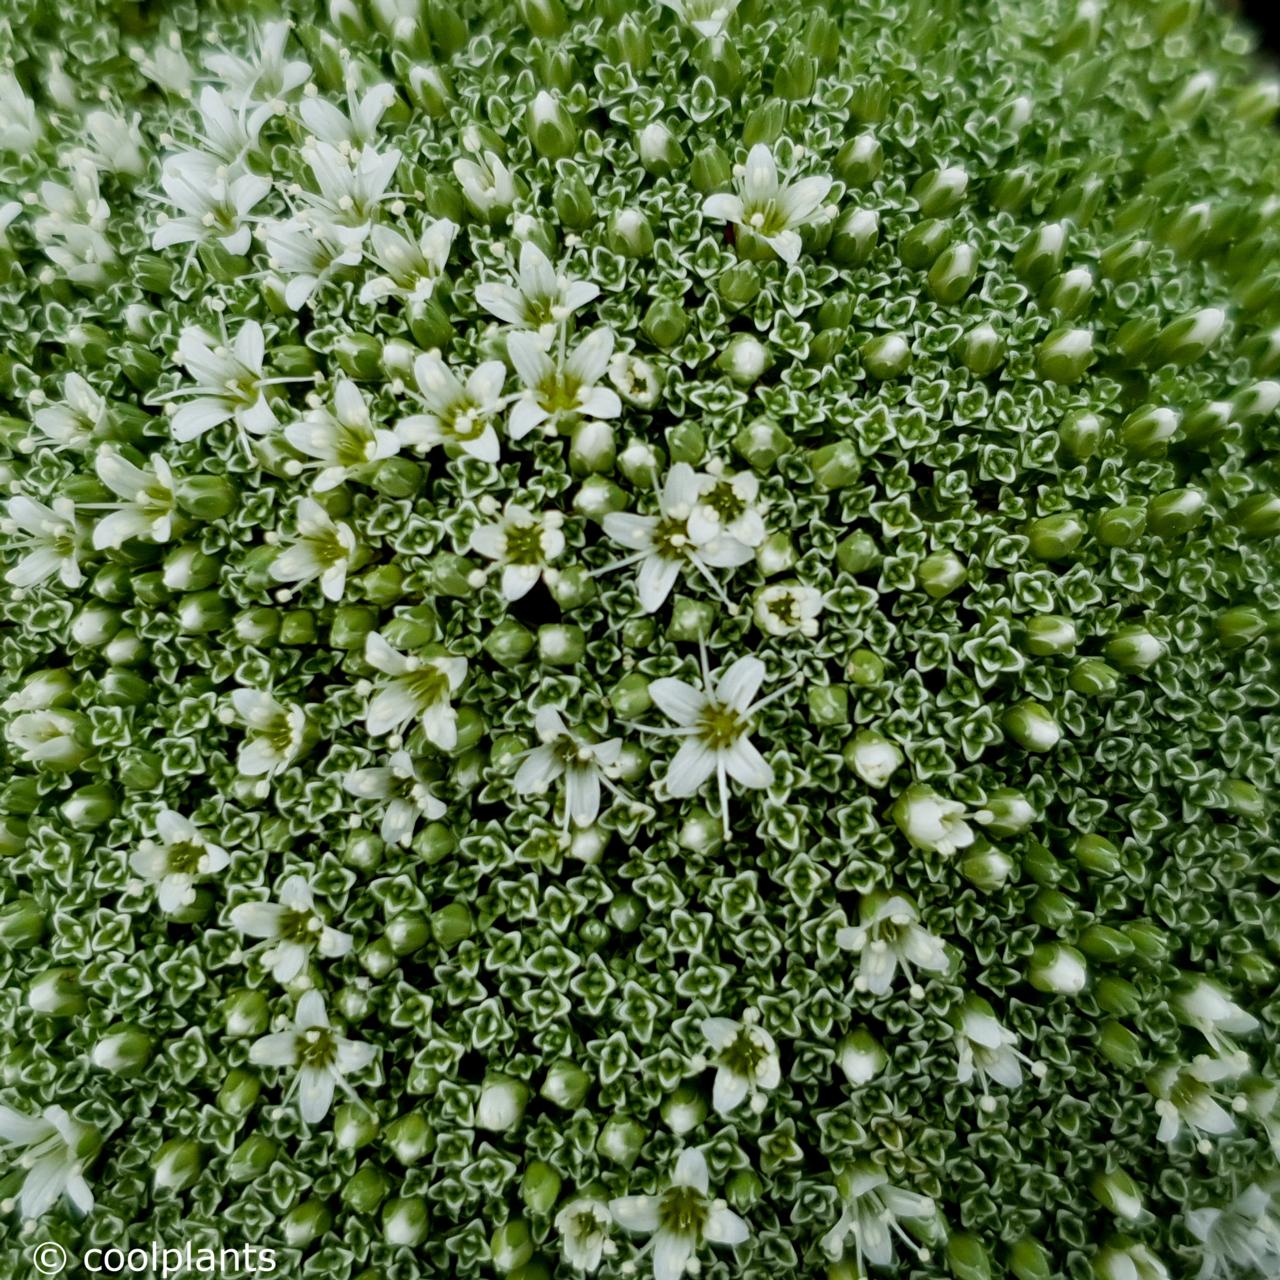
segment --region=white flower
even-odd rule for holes
[[[868,1162],[861,1162],[837,1180],[842,1206],[840,1217],[832,1230],[821,1238],[820,1247],[833,1262],[843,1259],[850,1236],[854,1246],[856,1274],[866,1275],[865,1265],[892,1266],[895,1258],[895,1235],[923,1262],[930,1255],[906,1234],[898,1220],[905,1219],[931,1223],[937,1211],[933,1199],[890,1184],[886,1173]]]
[[[362,799],[375,799],[385,802],[380,831],[381,839],[388,845],[409,845],[420,816],[432,821],[444,816],[447,807],[433,793],[429,782],[407,752],[397,751],[391,755],[386,766],[361,768],[350,772],[343,778],[343,786],[349,794]]]
[[[239,750],[236,768],[246,777],[270,776],[284,768],[297,757],[306,743],[307,719],[303,707],[295,704],[283,705],[269,693],[241,687],[232,692],[231,697],[235,711],[246,727],[246,737]]]
[[[60,768],[73,767],[85,758],[87,750],[81,741],[85,726],[82,717],[73,712],[55,707],[16,715],[5,727],[5,735],[12,746],[21,753],[23,763],[46,764]]]
[[[1094,1268],[1101,1280],[1169,1280],[1169,1272],[1162,1262],[1146,1245],[1136,1242],[1128,1242],[1124,1246],[1110,1245],[1100,1250],[1095,1259]]]
[[[158,813],[155,822],[158,840],[143,840],[130,857],[130,867],[133,872],[157,887],[157,901],[162,912],[171,913],[191,904],[195,899],[195,884],[197,880],[225,869],[230,864],[230,857],[222,848],[207,841],[201,831],[187,819],[173,810],[165,808]]]
[[[756,1010],[748,1010],[741,1023],[724,1017],[709,1017],[701,1022],[700,1030],[713,1051],[717,1072],[713,1088],[712,1106],[719,1115],[728,1115],[750,1097],[752,1110],[761,1111],[764,1104],[763,1093],[777,1087],[781,1080],[780,1060],[774,1039],[758,1024]]]
[[[549,342],[560,324],[576,311],[597,297],[600,289],[594,284],[559,275],[545,253],[533,241],[525,241],[521,246],[518,273],[515,284],[488,282],[476,286],[475,297],[478,304],[503,321],[520,329],[547,331],[544,341]]]
[[[659,516],[646,516],[628,512],[610,512],[604,516],[603,527],[606,535],[634,553],[596,572],[605,572],[639,562],[637,589],[642,610],[650,614],[662,606],[684,567],[691,567],[706,580],[718,597],[728,605],[728,598],[711,570],[731,568],[747,563],[754,557],[751,548],[722,533],[703,543],[694,538],[689,524],[699,493],[699,476],[687,463],[677,463],[669,470],[662,491],[657,495]]]
[[[1216,1053],[1229,1053],[1236,1050],[1230,1036],[1250,1034],[1260,1026],[1259,1021],[1235,1002],[1219,984],[1205,977],[1198,977],[1174,997],[1173,1008],[1180,1020],[1200,1031]]]
[[[368,233],[380,203],[387,198],[387,189],[401,160],[401,153],[393,148],[381,154],[368,146],[354,154],[343,151],[324,141],[309,138],[301,150],[319,189],[315,192],[303,191],[301,197],[323,222],[349,229],[361,241]]]
[[[923,785],[913,785],[904,791],[893,807],[893,815],[897,824],[910,843],[917,848],[949,855],[974,843],[974,833],[966,821],[966,809],[960,802],[945,799]]]
[[[162,213],[152,234],[152,247],[158,250],[176,245],[214,240],[230,254],[244,255],[252,243],[251,213],[272,189],[270,179],[249,172],[231,178],[217,159],[197,152],[186,152],[166,159],[161,175],[161,185],[170,203],[179,210],[178,217]]]
[[[669,1189],[659,1195],[635,1195],[612,1199],[608,1208],[616,1222],[627,1230],[651,1235],[654,1280],[681,1280],[704,1242],[733,1246],[744,1242],[750,1233],[747,1223],[729,1209],[723,1200],[709,1198],[707,1163],[700,1151],[690,1149],[681,1152]]]
[[[233,108],[224,94],[212,86],[204,86],[197,101],[203,130],[194,136],[196,154],[207,153],[232,171],[240,165],[246,155],[258,149],[260,129],[275,111],[271,105],[263,105],[251,111],[243,107]]]
[[[130,49],[130,55],[136,62],[140,71],[168,94],[185,99],[190,96],[193,73],[190,63],[183,52],[179,33],[175,30],[169,32],[167,43],[156,46],[154,53],[150,58],[141,47],[135,46]]]
[[[814,221],[832,186],[830,176],[810,176],[791,183],[780,181],[774,156],[766,144],[758,143],[751,148],[746,162],[737,177],[737,194],[715,193],[704,201],[702,212],[705,217],[728,221],[762,239],[788,264],[796,262],[803,246],[797,228]]]
[[[457,159],[453,165],[453,172],[467,200],[481,216],[487,217],[496,212],[510,207],[516,196],[513,175],[499,157],[487,150],[479,161],[467,158]]]
[[[517,502],[509,502],[500,520],[476,528],[471,535],[470,544],[472,550],[503,565],[502,594],[508,602],[522,598],[548,570],[548,565],[564,552],[565,540],[561,527],[564,519],[558,511],[539,516]]]
[[[557,708],[544,706],[536,712],[535,727],[541,745],[524,754],[513,783],[514,788],[519,795],[539,794],[546,791],[552,783],[563,777],[565,784],[564,822],[566,830],[571,821],[579,827],[586,827],[594,823],[599,813],[601,783],[616,793],[607,773],[618,761],[622,748],[622,740],[614,738],[599,742],[586,741],[580,732],[567,728]]]
[[[299,106],[299,113],[306,128],[318,139],[340,149],[345,145],[354,148],[366,147],[374,141],[382,117],[396,100],[396,90],[388,83],[376,83],[361,94],[352,78],[347,85],[347,110],[345,114],[337,107],[319,96],[304,96]]]
[[[870,731],[860,731],[846,750],[846,757],[859,777],[870,786],[883,787],[904,761],[904,755],[898,746],[880,735]]]
[[[1202,1260],[1197,1280],[1211,1280],[1219,1275],[1226,1277],[1256,1275],[1260,1277],[1280,1274],[1280,1221],[1274,1201],[1274,1194],[1255,1183],[1250,1185],[1225,1207],[1208,1207],[1190,1210],[1184,1215],[1188,1230],[1202,1245]]]
[[[26,1170],[17,1205],[19,1216],[26,1223],[40,1218],[63,1197],[81,1214],[87,1214],[94,1207],[94,1198],[83,1174],[83,1160],[95,1144],[94,1131],[72,1119],[63,1106],[46,1107],[39,1117],[29,1117],[7,1106],[0,1106],[0,1144],[4,1145],[7,1162],[13,1171]]]
[[[726,473],[718,459],[708,465],[707,472],[697,475],[697,494],[688,522],[689,535],[701,545],[726,535],[747,547],[754,549],[764,542],[767,532],[762,512],[759,506],[759,479],[751,472]]]
[[[699,35],[707,39],[714,39],[722,35],[740,0],[659,0],[660,4],[672,10],[685,24]]]
[[[308,497],[299,502],[296,520],[298,538],[271,561],[270,572],[275,581],[305,583],[318,578],[325,599],[335,602],[341,599],[345,588],[347,571],[357,548],[355,535],[349,525],[334,521],[320,504]]]
[[[39,188],[40,201],[48,212],[35,220],[33,230],[46,255],[72,282],[91,287],[106,285],[108,276],[104,268],[116,260],[116,252],[107,230],[111,217],[110,208],[100,194],[98,168],[90,157],[82,156],[72,162],[68,171],[70,186],[46,180]]]
[[[1199,1054],[1190,1065],[1172,1064],[1156,1070],[1148,1079],[1148,1086],[1156,1098],[1155,1110],[1160,1119],[1157,1140],[1172,1144],[1185,1126],[1199,1134],[1218,1136],[1236,1131],[1236,1122],[1232,1113],[1217,1100],[1214,1086],[1239,1077],[1248,1066],[1248,1058],[1214,1058]]]
[[[756,695],[765,675],[765,664],[753,656],[745,656],[718,670],[714,679],[707,669],[704,650],[702,657],[702,689],[670,676],[650,682],[649,696],[677,727],[670,729],[643,728],[645,732],[684,738],[661,783],[670,797],[689,798],[713,775],[717,776],[725,839],[729,835],[728,778],[749,789],[767,789],[775,779],[773,769],[748,738],[754,715],[791,687],[787,686],[758,701]]]
[[[984,1091],[983,1105],[985,1110],[994,1105],[985,1097],[991,1080],[1008,1088],[1018,1088],[1023,1081],[1022,1064],[1026,1063],[1034,1075],[1042,1076],[1045,1070],[1042,1064],[1033,1062],[1016,1049],[1017,1036],[999,1023],[985,1001],[970,1000],[961,1011],[956,1031],[958,1059],[957,1078],[961,1084],[968,1084],[976,1075]]]
[[[315,909],[314,894],[309,884],[300,875],[291,875],[281,886],[278,902],[254,902],[238,904],[230,913],[231,925],[242,934],[271,942],[262,957],[277,982],[287,984],[302,973],[313,951],[326,958],[337,958],[348,954],[354,945],[351,935],[328,926]]]
[[[148,469],[140,468],[129,462],[108,444],[99,449],[95,464],[98,478],[123,501],[116,504],[104,504],[113,510],[95,525],[92,537],[94,549],[117,549],[130,539],[145,538],[158,543],[167,541],[171,535],[173,517],[176,506],[174,477],[163,455],[155,454],[148,459]]]
[[[429,300],[445,271],[453,243],[459,229],[457,224],[446,218],[430,220],[416,241],[385,225],[373,225],[369,237],[369,249],[373,258],[387,274],[370,278],[361,289],[359,300],[364,303],[395,297],[406,301],[419,302]]]
[[[519,440],[538,427],[552,435],[558,428],[581,418],[601,420],[617,417],[621,412],[621,402],[616,392],[599,384],[607,369],[616,338],[610,328],[597,328],[581,339],[572,352],[566,355],[564,337],[555,356],[545,350],[541,336],[524,330],[511,333],[507,341],[508,355],[523,386],[512,407],[508,430],[512,439]]]
[[[272,223],[267,230],[265,241],[269,267],[285,277],[284,301],[291,310],[298,311],[309,303],[315,291],[335,273],[346,267],[356,266],[361,260],[363,235],[359,230],[333,226],[304,215],[286,221]]]
[[[443,445],[486,462],[497,463],[500,443],[492,421],[501,408],[501,392],[507,373],[501,360],[484,362],[468,375],[465,384],[453,373],[437,353],[429,352],[415,358],[414,377],[428,412],[402,419],[396,429],[402,442],[423,450]]]
[[[838,929],[835,940],[840,947],[857,952],[861,958],[859,974],[854,981],[854,989],[882,996],[890,990],[897,971],[900,966],[910,983],[915,984],[913,967],[932,973],[943,972],[949,966],[943,943],[919,924],[916,908],[904,896],[872,893],[864,896],[859,904],[859,925]]]
[[[440,750],[451,751],[457,743],[456,714],[449,700],[465,680],[468,665],[465,658],[442,655],[424,658],[400,654],[377,632],[367,635],[364,657],[368,664],[390,679],[384,682],[371,699],[366,714],[366,729],[373,736],[398,732],[412,720],[421,719],[426,738]]]
[[[661,378],[652,363],[633,354],[619,352],[612,355],[609,362],[608,375],[610,381],[623,400],[642,408],[652,408],[658,401],[661,391]]]
[[[79,541],[76,524],[76,507],[70,499],[56,496],[48,506],[20,493],[8,500],[4,532],[16,537],[27,553],[5,573],[5,580],[13,586],[23,588],[37,584],[56,574],[64,586],[73,589],[81,584],[83,577],[78,560]]]
[[[825,605],[824,595],[815,588],[796,582],[781,582],[768,585],[758,591],[755,598],[754,615],[757,624],[764,633],[775,636],[798,635],[809,637],[817,635],[819,628],[818,619]]]
[[[359,1071],[374,1061],[377,1051],[373,1045],[344,1039],[330,1028],[323,997],[317,990],[307,990],[298,1001],[293,1029],[263,1036],[250,1047],[249,1058],[255,1065],[296,1068],[297,1073],[285,1100],[297,1089],[301,1118],[309,1125],[319,1123],[329,1111],[336,1087],[341,1087],[351,1098],[356,1096],[344,1077]]]
[[[287,59],[284,52],[291,24],[288,20],[267,23],[260,34],[256,56],[245,57],[223,52],[205,54],[205,68],[224,82],[226,91],[238,108],[285,98],[311,78],[311,67],[304,61]]]
[[[354,383],[342,378],[335,385],[332,411],[319,407],[309,410],[300,421],[285,427],[284,435],[290,445],[316,462],[319,468],[312,487],[319,492],[326,491],[361,474],[368,465],[396,455],[401,443],[395,432],[374,426],[364,397]]]
[[[175,359],[195,381],[195,386],[166,393],[159,398],[166,400],[178,395],[192,395],[197,397],[174,413],[172,424],[174,438],[180,442],[191,441],[218,424],[233,419],[238,427],[253,434],[264,435],[277,425],[275,414],[264,392],[266,385],[287,379],[264,379],[265,339],[261,324],[248,319],[242,323],[230,350],[198,328],[188,326],[180,332]]]
[[[26,154],[34,147],[41,135],[41,124],[33,103],[11,70],[0,72],[0,152],[16,155]]]
[[[603,1258],[616,1252],[616,1246],[608,1239],[613,1219],[606,1204],[598,1200],[580,1197],[567,1204],[556,1216],[554,1225],[561,1238],[561,1257],[566,1264],[582,1272],[591,1273],[598,1268]]]
[[[87,448],[107,423],[107,401],[80,374],[72,372],[67,375],[63,389],[64,400],[38,409],[32,416],[33,423],[42,434],[62,447],[82,451]]]

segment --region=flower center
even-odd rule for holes
[[[734,709],[709,703],[700,714],[697,724],[697,732],[706,744],[714,749],[725,749],[733,745],[746,731],[746,722]]]
[[[199,870],[204,851],[200,845],[187,841],[180,841],[168,846],[167,853],[168,869],[172,874],[195,874]]]
[[[708,1216],[708,1209],[704,1196],[695,1188],[681,1185],[670,1188],[663,1196],[659,1206],[661,1229],[665,1232],[700,1239]]]
[[[336,1060],[336,1048],[332,1034],[327,1027],[309,1027],[298,1036],[297,1053],[299,1066],[324,1068],[332,1065]]]
[[[505,531],[506,551],[506,560],[517,565],[539,565],[543,562],[542,539],[542,529],[536,525],[507,526]]]
[[[721,1051],[720,1062],[737,1076],[752,1079],[768,1055],[767,1049],[743,1027],[731,1042]]]
[[[448,678],[434,666],[425,665],[415,671],[406,673],[401,679],[405,682],[406,690],[418,705],[424,708],[447,699],[448,693]]]

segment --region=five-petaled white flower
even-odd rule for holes
[[[107,401],[80,374],[72,372],[67,375],[63,389],[63,400],[40,408],[33,413],[32,420],[37,429],[46,437],[61,447],[84,451],[107,424]]]
[[[238,109],[284,99],[311,79],[311,66],[304,60],[289,60],[284,53],[292,23],[282,20],[266,24],[259,34],[257,50],[247,57],[227,52],[206,53],[204,60],[206,69],[224,83],[225,89]]]
[[[541,744],[524,754],[513,783],[516,793],[523,795],[540,794],[562,777],[565,785],[564,825],[567,830],[571,821],[579,827],[591,826],[599,814],[601,784],[617,794],[608,772],[617,763],[622,751],[622,740],[613,738],[600,742],[588,741],[580,731],[567,728],[559,711],[555,707],[545,706],[536,711],[535,728]]]
[[[615,390],[599,384],[609,365],[615,339],[612,329],[600,327],[590,332],[568,353],[563,329],[558,351],[553,355],[546,350],[539,334],[521,330],[509,334],[506,350],[523,386],[513,405],[507,429],[512,439],[519,440],[538,427],[549,435],[582,419],[605,420],[621,414],[621,402]]]
[[[282,704],[268,692],[239,687],[230,694],[234,710],[246,727],[246,736],[239,750],[236,768],[246,777],[269,777],[284,768],[298,756],[306,742],[307,718],[303,707],[296,704]]]
[[[360,264],[363,256],[363,231],[332,225],[309,216],[310,210],[296,217],[272,223],[267,229],[265,240],[269,268],[285,277],[284,302],[292,310],[297,311],[308,304],[317,288],[342,269]]]
[[[766,673],[764,662],[753,656],[743,656],[713,675],[707,670],[705,648],[702,652],[702,689],[670,676],[651,681],[648,694],[676,727],[665,730],[640,726],[645,732],[684,739],[661,781],[668,795],[674,798],[690,798],[714,775],[718,780],[724,836],[729,836],[728,782],[730,778],[749,789],[766,789],[774,780],[774,770],[747,737],[754,717],[766,706],[791,688],[790,684],[759,700],[755,698]]]
[[[323,507],[313,499],[305,498],[299,502],[297,513],[297,539],[272,560],[270,570],[272,577],[281,582],[306,583],[318,578],[325,599],[335,602],[341,599],[345,588],[347,572],[357,549],[355,534],[349,525],[334,521]]]
[[[915,784],[905,789],[893,806],[893,815],[897,824],[910,843],[917,848],[949,855],[973,844],[975,836],[966,819],[966,808],[961,802],[943,798],[922,784]]]
[[[230,857],[224,849],[208,841],[200,830],[186,818],[166,807],[157,814],[155,823],[158,840],[144,839],[130,857],[130,868],[136,874],[157,887],[157,903],[163,912],[171,913],[190,905],[196,898],[195,884],[198,880],[223,870],[230,864]]]
[[[556,1216],[554,1225],[560,1236],[562,1260],[570,1266],[589,1275],[596,1270],[604,1257],[614,1255],[616,1247],[608,1237],[614,1221],[605,1202],[585,1197],[578,1197],[567,1204]]]
[[[47,505],[20,493],[8,500],[4,531],[17,539],[27,551],[18,562],[6,571],[5,580],[13,586],[23,588],[35,585],[56,574],[64,586],[74,589],[84,581],[78,558],[80,540],[77,532],[75,504],[67,497],[56,497]]]
[[[500,282],[487,282],[476,286],[475,297],[478,304],[504,322],[517,328],[539,331],[546,346],[553,339],[558,325],[599,295],[598,285],[559,274],[544,252],[533,241],[525,241],[521,246],[518,271],[514,285]]]
[[[467,674],[467,659],[446,654],[424,657],[403,654],[395,649],[376,631],[366,637],[365,661],[389,679],[372,696],[366,714],[366,729],[372,735],[397,734],[412,721],[420,718],[427,740],[443,751],[451,751],[457,743],[456,713],[450,699],[461,686]]]
[[[1189,1210],[1185,1216],[1186,1225],[1191,1235],[1202,1245],[1202,1258],[1197,1280],[1212,1280],[1216,1277],[1274,1276],[1280,1273],[1280,1208],[1277,1204],[1275,1190],[1252,1183],[1225,1206],[1210,1206]]]
[[[371,464],[396,455],[401,444],[396,432],[373,426],[367,402],[355,384],[345,378],[337,381],[334,388],[332,411],[317,404],[306,413],[301,420],[286,427],[283,434],[291,446],[315,461],[319,468],[313,483],[315,491],[324,492],[360,475]]]
[[[457,224],[446,218],[430,220],[416,240],[386,225],[376,223],[371,229],[368,247],[372,257],[386,274],[372,277],[363,286],[360,293],[360,302],[376,302],[392,296],[407,301],[425,301],[431,297],[446,268],[452,245],[459,229]]]
[[[819,617],[825,605],[824,595],[815,588],[795,581],[768,584],[757,592],[754,605],[754,618],[761,630],[767,634],[776,636],[799,635],[810,638],[818,634]]]
[[[148,458],[148,469],[137,467],[109,445],[103,445],[97,455],[96,468],[99,479],[123,501],[116,504],[101,504],[113,511],[95,525],[92,537],[94,549],[116,549],[129,539],[146,538],[156,542],[166,542],[171,535],[176,499],[173,473],[164,457],[157,453]]]
[[[1246,1055],[1218,1058],[1202,1054],[1196,1056],[1190,1064],[1170,1064],[1153,1071],[1148,1079],[1148,1086],[1156,1099],[1155,1110],[1160,1119],[1156,1139],[1172,1144],[1186,1125],[1195,1133],[1216,1136],[1234,1132],[1237,1126],[1232,1110],[1224,1107],[1215,1095],[1215,1086],[1236,1079],[1248,1069],[1249,1061]],[[1212,1149],[1206,1138],[1199,1138],[1198,1145],[1205,1151]]]
[[[724,603],[729,604],[728,597],[712,570],[734,568],[753,559],[753,549],[720,530],[704,541],[697,540],[690,526],[700,490],[698,474],[686,463],[677,463],[669,470],[663,487],[657,496],[659,515],[650,516],[627,512],[610,512],[604,516],[603,527],[606,535],[633,553],[595,572],[601,573],[639,562],[637,589],[642,610],[651,613],[661,607],[685,566],[695,569]]]
[[[167,158],[159,181],[169,202],[179,211],[177,216],[161,212],[152,234],[152,248],[159,250],[176,245],[215,241],[229,254],[244,255],[252,245],[252,212],[271,190],[271,179],[252,173],[230,176],[218,158],[200,152],[189,151]]]
[[[346,88],[348,109],[346,113],[319,95],[303,97],[298,108],[302,122],[314,137],[339,149],[366,147],[375,140],[381,119],[397,98],[395,89],[387,82],[379,82],[360,93],[355,77],[350,76]]]
[[[936,1203],[930,1198],[891,1184],[886,1173],[868,1162],[861,1162],[837,1177],[837,1188],[841,1202],[841,1214],[832,1230],[821,1238],[820,1247],[833,1262],[842,1259],[851,1236],[855,1254],[855,1274],[866,1275],[865,1263],[891,1267],[895,1254],[895,1235],[921,1261],[928,1260],[929,1252],[909,1237],[899,1223],[899,1218],[931,1225],[936,1213]]]
[[[727,221],[763,240],[785,263],[792,264],[799,258],[802,246],[798,228],[815,221],[832,186],[830,176],[809,176],[790,183],[780,180],[774,155],[766,144],[758,143],[750,149],[746,163],[737,173],[737,193],[716,193],[706,198],[702,208],[703,216]]]
[[[382,800],[385,804],[379,836],[388,845],[409,844],[420,817],[433,821],[445,815],[446,807],[433,793],[431,782],[423,775],[422,768],[406,751],[393,752],[385,766],[366,767],[349,772],[343,779],[343,784],[348,793],[358,798]]]
[[[1229,1053],[1237,1051],[1231,1036],[1250,1034],[1260,1026],[1258,1019],[1244,1009],[1217,983],[1203,976],[1198,976],[1174,996],[1173,1010],[1182,1022],[1199,1030],[1216,1053]]]
[[[728,473],[719,459],[713,459],[707,466],[706,471],[697,475],[697,494],[689,519],[689,534],[697,543],[704,544],[725,535],[753,550],[765,541],[767,532],[759,500],[759,479],[751,472]]]
[[[233,418],[237,426],[252,434],[263,435],[276,426],[277,419],[263,389],[272,383],[291,379],[264,379],[265,337],[261,325],[254,320],[243,321],[230,350],[198,328],[189,326],[180,333],[175,359],[195,381],[195,386],[164,393],[161,399],[190,395],[196,398],[174,412],[172,424],[173,437],[181,443],[194,439],[216,426]]]
[[[651,1238],[645,1250],[652,1250],[654,1280],[681,1280],[700,1247],[705,1243],[733,1246],[744,1242],[750,1233],[747,1223],[728,1208],[723,1200],[710,1198],[707,1162],[701,1152],[695,1149],[681,1151],[669,1188],[660,1195],[636,1195],[617,1198],[609,1201],[609,1210],[616,1222],[627,1230],[648,1234]]]
[[[326,958],[337,958],[350,953],[353,943],[351,935],[328,926],[316,910],[313,889],[301,875],[291,875],[280,888],[279,902],[253,902],[238,904],[230,913],[231,925],[242,934],[270,942],[262,957],[276,981],[286,985],[303,971],[313,951]]]
[[[757,1011],[746,1010],[742,1022],[722,1017],[709,1017],[701,1022],[700,1029],[712,1050],[717,1072],[713,1087],[712,1106],[719,1115],[728,1115],[749,1097],[751,1109],[759,1113],[765,1106],[764,1092],[776,1088],[781,1080],[780,1058],[773,1038],[759,1024]]]
[[[739,0],[658,0],[663,6],[669,8],[691,29],[704,38],[713,39],[722,35],[738,5]]]
[[[477,527],[471,534],[470,549],[502,565],[502,595],[509,603],[518,600],[528,593],[564,550],[563,517],[559,512],[536,514],[518,502],[509,502],[499,520]]]
[[[901,967],[917,996],[922,994],[915,985],[913,967],[932,973],[944,972],[949,966],[944,944],[920,925],[915,907],[902,895],[873,892],[862,897],[859,908],[859,925],[840,928],[835,937],[838,946],[858,953],[861,959],[859,975],[854,980],[854,989],[882,995],[889,991],[897,971]]]
[[[323,1121],[331,1106],[335,1090],[338,1086],[351,1097],[357,1096],[344,1078],[359,1071],[374,1061],[378,1050],[369,1044],[348,1040],[334,1032],[330,1025],[322,996],[317,990],[308,990],[299,998],[293,1026],[290,1030],[268,1034],[255,1041],[249,1052],[250,1061],[257,1065],[296,1068],[296,1076],[286,1095],[286,1100],[297,1090],[301,1117],[309,1126]]]
[[[7,1106],[0,1106],[0,1142],[4,1147],[13,1171],[26,1170],[17,1204],[19,1216],[25,1222],[33,1222],[41,1217],[63,1197],[81,1214],[87,1214],[94,1207],[94,1198],[83,1174],[84,1161],[97,1144],[96,1131],[74,1120],[61,1105],[46,1107],[39,1117],[27,1116]]]
[[[1017,1049],[1018,1037],[997,1021],[987,1001],[970,997],[961,1010],[956,1021],[957,1080],[966,1085],[976,1076],[983,1090],[981,1105],[986,1110],[994,1109],[994,1101],[988,1096],[991,1080],[1007,1088],[1018,1088],[1023,1082],[1022,1065],[1026,1064],[1034,1076],[1040,1077],[1045,1074],[1044,1064],[1033,1061]]]
[[[428,412],[403,418],[397,426],[397,434],[404,443],[424,451],[440,445],[490,463],[496,463],[499,457],[499,440],[492,421],[502,406],[501,394],[507,371],[501,361],[487,361],[479,364],[462,383],[436,352],[427,352],[414,361],[414,379]]]
[[[353,240],[362,241],[370,229],[401,159],[401,153],[394,148],[380,154],[368,145],[356,153],[341,150],[327,142],[311,138],[302,146],[302,156],[311,169],[318,191],[301,191],[301,197],[316,218],[324,223],[351,231]]]

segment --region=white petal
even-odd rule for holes
[[[266,1035],[255,1041],[249,1050],[249,1060],[258,1065],[282,1067],[291,1065],[296,1061],[297,1035],[293,1030]]]
[[[739,1216],[727,1208],[712,1207],[705,1229],[706,1238],[713,1243],[735,1246],[743,1242],[748,1238],[749,1230],[747,1223]]]
[[[659,1211],[661,1201],[659,1196],[635,1195],[610,1200],[608,1207],[615,1221],[627,1230],[651,1234],[659,1228],[661,1221]]]
[[[766,674],[765,664],[758,658],[748,655],[739,658],[717,675],[716,688],[717,701],[741,713],[745,713],[754,701]]]
[[[707,706],[707,700],[703,692],[684,681],[673,677],[663,677],[650,682],[648,691],[651,698],[669,719],[681,726],[689,727],[696,724]]]
[[[648,556],[641,562],[637,580],[637,593],[642,610],[647,613],[656,612],[666,600],[680,574],[681,562],[654,554]]]
[[[718,1071],[714,1082],[712,1104],[715,1111],[721,1116],[730,1115],[746,1098],[749,1091],[749,1083],[747,1079],[726,1067],[721,1067]]]
[[[234,928],[243,933],[255,938],[272,939],[278,937],[287,909],[278,903],[264,902],[241,903],[233,908],[230,914],[230,920]]]
[[[664,1229],[654,1235],[653,1254],[653,1280],[683,1280],[686,1268],[695,1251],[695,1240],[693,1236],[682,1233],[677,1234]]]
[[[335,1089],[335,1079],[331,1071],[305,1066],[300,1069],[298,1086],[299,1108],[303,1120],[309,1124],[316,1124],[323,1120],[331,1106]]]
[[[701,1151],[695,1148],[687,1148],[680,1153],[673,1176],[673,1183],[695,1189],[704,1195],[708,1192],[709,1180],[707,1163]]]

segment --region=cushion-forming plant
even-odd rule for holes
[[[223,1248],[257,1248],[254,1270],[333,1280],[432,1277],[913,1277],[1198,1280],[1280,1273],[1276,844],[1280,343],[1280,91],[1237,21],[1198,0],[850,0],[518,0],[332,0],[328,5],[7,1],[0,9],[0,774],[0,1247],[5,1277],[57,1257],[184,1247],[205,1272]]]

